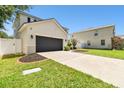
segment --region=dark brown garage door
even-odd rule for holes
[[[40,36],[36,36],[36,52],[40,52],[51,51],[56,51],[64,49],[63,48],[63,40],[61,39],[53,38]]]

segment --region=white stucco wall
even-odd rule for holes
[[[27,26],[25,30],[24,28],[22,32],[21,30],[21,34],[22,34],[20,38],[24,39],[22,40],[23,44],[23,52],[27,54],[35,53],[36,51],[36,35],[41,36],[51,37],[54,38],[63,39],[63,47],[64,49],[65,41],[66,39],[67,41],[67,33],[61,28],[60,27],[57,23],[56,25],[56,22],[52,20],[47,20],[49,21],[45,21],[34,23],[29,23],[31,24]],[[31,35],[33,35],[33,39],[32,40]]]
[[[114,35],[113,34],[113,27],[105,27],[107,28],[102,28],[88,31],[82,32],[73,33],[73,38],[77,39],[78,41],[77,47],[81,48],[85,47],[86,48],[104,48],[111,49],[112,48],[112,44],[111,39]],[[103,45],[105,46],[101,45],[101,40],[105,40],[105,45]],[[87,45],[87,41],[90,41],[91,45],[89,46]],[[98,35],[99,36],[94,36],[94,35],[97,31]]]
[[[27,22],[27,18],[29,17],[31,19],[31,22],[33,22],[35,18],[36,19],[37,18],[30,17],[26,15],[20,14],[20,25],[22,25],[23,23]],[[37,20],[39,20],[37,19]]]
[[[22,52],[26,54],[27,54],[27,49],[28,51],[27,47],[28,49],[27,45],[28,47],[27,39],[27,35],[28,33],[27,28],[23,28],[25,29],[21,29],[23,30],[19,32],[19,37],[21,40],[22,46],[21,44],[22,50]]]
[[[36,18],[22,14],[19,14],[15,21],[13,29],[14,29],[14,34],[16,38],[19,38],[18,34],[17,29],[21,27],[19,26],[22,26],[23,23],[27,23],[27,18],[29,17],[31,22],[33,22],[35,20],[39,21],[38,20],[40,19]]]
[[[27,18],[30,18],[30,22],[34,22],[34,20],[38,21],[41,20],[41,19],[34,16],[30,16],[25,14],[19,14],[20,17],[19,18],[20,22],[19,20],[20,24],[20,27],[23,23],[28,22]]]
[[[22,52],[21,47],[21,39],[6,39],[0,38],[0,55],[10,54],[21,53]]]

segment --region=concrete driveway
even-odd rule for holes
[[[112,58],[102,57],[91,55],[78,53],[67,51],[56,51],[54,52],[47,52],[37,53],[39,54],[46,57],[56,61],[62,64],[66,65],[75,69],[91,75],[104,81],[114,85],[118,87],[124,87],[124,60],[114,59]]]

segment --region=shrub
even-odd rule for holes
[[[68,39],[67,45],[71,50],[72,48],[72,42],[69,40]]]
[[[74,50],[75,48],[76,50],[77,40],[76,39],[71,39],[72,45]]]
[[[117,49],[120,50],[124,48],[124,39],[122,39],[119,37],[116,36],[112,38],[112,45],[113,49]]]
[[[70,49],[70,47],[69,46],[65,46],[64,49],[64,51],[69,51]]]

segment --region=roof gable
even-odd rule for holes
[[[56,20],[52,18],[53,19],[47,19],[40,21],[27,23],[22,24],[22,26],[17,30],[19,31],[25,27],[29,25],[37,24],[47,21],[53,21],[59,28],[60,29],[65,33],[67,34],[68,33],[67,30],[64,29]]]
[[[17,14],[20,14],[28,16],[34,18],[41,20],[43,20],[43,19],[33,15],[27,13],[22,11],[17,11]]]
[[[73,34],[78,33],[89,32],[90,31],[102,29],[110,27],[114,27],[112,28],[115,29],[115,25],[105,25],[107,26],[102,26],[89,28],[86,29],[78,32],[74,32]]]

